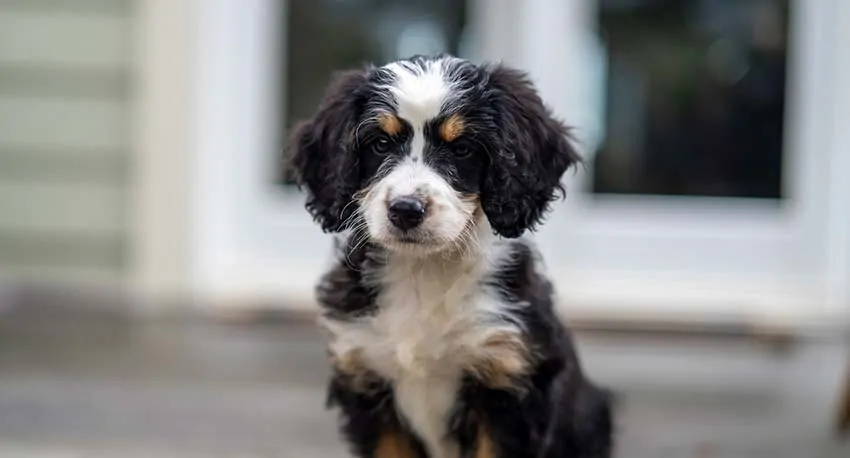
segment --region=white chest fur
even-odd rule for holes
[[[408,424],[422,439],[433,458],[457,458],[457,445],[445,439],[447,420],[456,397],[464,368],[473,363],[489,338],[499,333],[519,331],[516,327],[496,318],[509,313],[508,305],[501,301],[497,293],[483,286],[481,280],[489,268],[487,263],[481,262],[452,266],[396,261],[387,266],[378,300],[379,310],[376,315],[353,322],[336,322],[326,323],[333,333],[332,352],[339,357],[355,352],[371,370],[393,381],[397,407]]]

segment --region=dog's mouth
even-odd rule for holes
[[[440,250],[442,245],[445,245],[422,231],[405,231],[389,230],[387,234],[377,241],[392,251],[419,253],[425,251],[436,251]]]
[[[472,243],[475,237],[474,230],[474,221],[470,219],[464,229],[455,234],[435,234],[422,229],[407,231],[388,229],[377,238],[373,238],[376,242],[390,251],[395,253],[419,257],[440,254],[446,254],[456,251],[460,252],[469,250],[465,245]]]
[[[393,242],[405,244],[416,244],[418,245],[432,243],[431,237],[419,230],[409,231],[403,231],[395,229],[389,229],[389,237]]]
[[[432,234],[422,229],[403,231],[392,228],[387,228],[377,233],[372,233],[371,237],[374,242],[391,252],[403,255],[408,255],[417,257],[426,256],[446,250],[451,243],[437,238]]]

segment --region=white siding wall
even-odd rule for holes
[[[0,272],[52,274],[62,277],[88,273],[115,277],[125,269],[127,170],[129,151],[129,110],[133,28],[133,0],[0,0]]]

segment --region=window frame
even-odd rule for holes
[[[841,215],[831,213],[827,202],[841,202],[842,179],[823,187],[823,178],[835,173],[831,167],[849,138],[833,128],[834,94],[844,92],[832,75],[841,25],[838,4],[797,0],[792,4],[788,99],[784,186],[789,197],[780,201],[755,199],[684,196],[593,195],[585,191],[588,174],[582,173],[567,176],[570,194],[541,231],[541,244],[562,296],[565,313],[616,316],[626,319],[663,319],[769,320],[794,317],[830,316],[847,311],[840,297],[830,295],[824,279],[837,275],[831,253],[842,244],[836,224]],[[575,68],[589,68],[586,50],[590,45],[594,0],[563,2],[536,0],[529,5],[525,67],[536,76],[544,96],[564,118],[586,122],[585,144],[593,144],[593,129],[599,129],[597,106],[599,90],[590,77],[592,70],[576,78]],[[565,43],[562,62],[534,49],[537,42]],[[557,26],[564,15],[576,22],[567,27]],[[820,151],[822,155],[805,154],[801,151]]]

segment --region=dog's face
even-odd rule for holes
[[[462,247],[483,223],[504,237],[516,237],[537,225],[560,189],[560,176],[579,159],[567,138],[567,128],[551,115],[524,74],[503,66],[480,66],[451,56],[416,57],[382,66],[342,73],[334,80],[314,118],[299,125],[293,132],[290,146],[295,177],[308,191],[307,207],[326,232],[362,227],[372,240],[394,251],[416,254],[427,254]]]

